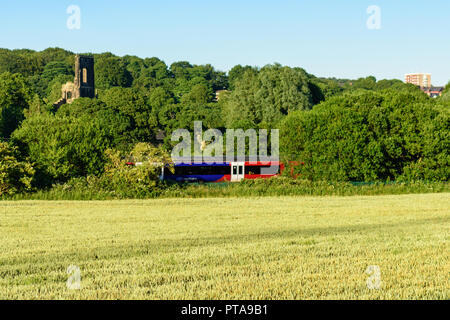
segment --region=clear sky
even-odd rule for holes
[[[415,0],[304,0],[289,1],[283,0],[240,0],[217,1],[211,0],[129,0],[125,1],[87,0],[17,0],[11,1],[1,0],[0,11],[0,47],[12,49],[27,48],[38,50],[57,46],[76,52],[111,52],[118,55],[130,54],[145,57],[157,56],[169,64],[183,59],[196,64],[210,63],[219,70],[227,71],[236,64],[259,66],[276,62],[286,65],[304,67],[308,72],[318,76],[352,78],[374,75],[379,79],[396,78],[403,80],[405,73],[422,72],[431,73],[433,85],[445,85],[450,79],[450,0],[419,1]],[[81,30],[68,30],[66,23],[70,15],[66,12],[69,5],[78,5],[81,11]],[[377,5],[381,10],[381,29],[371,31],[366,23],[370,16],[366,11],[370,5]]]

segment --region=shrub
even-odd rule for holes
[[[43,114],[28,118],[23,122],[21,127],[13,133],[12,138],[16,145],[20,146],[22,152],[29,156],[41,174],[40,183],[46,185],[42,182],[63,182],[75,177],[101,174],[105,163],[104,153],[107,148],[111,148],[113,137],[108,127],[103,126],[102,122],[96,118],[91,119],[87,115],[79,118],[57,116],[50,114]]]
[[[27,162],[22,162],[17,159],[17,151],[15,147],[12,147],[8,144],[4,142],[0,142],[0,197],[5,195],[10,196],[17,193],[27,192],[32,190],[31,184],[34,174],[34,170],[31,164]]]
[[[107,161],[103,175],[99,178],[98,183],[101,189],[110,191],[114,191],[124,197],[142,197],[157,193],[163,189],[164,185],[160,178],[162,167],[166,164],[171,162],[169,155],[160,149],[146,143],[137,143],[130,154],[125,157],[120,156],[120,152],[110,149],[106,151]],[[129,160],[140,165],[126,165]]]

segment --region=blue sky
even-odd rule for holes
[[[403,80],[405,73],[420,72],[432,73],[433,85],[445,85],[450,79],[450,0],[423,1],[411,0],[334,0],[260,1],[166,0],[155,1],[151,0],[106,1],[102,0],[61,0],[49,1],[21,0],[9,1],[3,0],[0,9],[0,48],[28,48],[38,50],[57,46],[76,52],[112,52],[118,55],[132,54],[142,57],[157,56],[169,64],[183,59],[196,64],[210,63],[219,70],[227,71],[236,64],[260,66],[270,63],[278,62],[284,65],[304,67],[308,72],[318,76],[352,78],[373,75],[379,79],[396,78]],[[81,30],[70,30],[65,26],[69,15],[66,11],[69,5],[78,5],[81,10]],[[381,30],[369,30],[365,24],[369,17],[366,10],[372,4],[381,8]]]

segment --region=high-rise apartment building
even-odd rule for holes
[[[405,81],[406,83],[410,83],[423,88],[428,88],[432,86],[431,81],[431,74],[419,73],[415,73],[417,74],[409,74],[405,75]]]

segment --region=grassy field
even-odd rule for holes
[[[415,195],[334,197],[288,197],[136,200],[93,202],[50,202],[38,201],[0,202],[0,299],[269,299],[450,299],[449,273],[450,193]],[[78,266],[81,272],[81,290],[69,290],[66,285],[69,265]],[[365,281],[375,279],[365,271],[371,264],[380,268],[380,289],[369,289]]]

